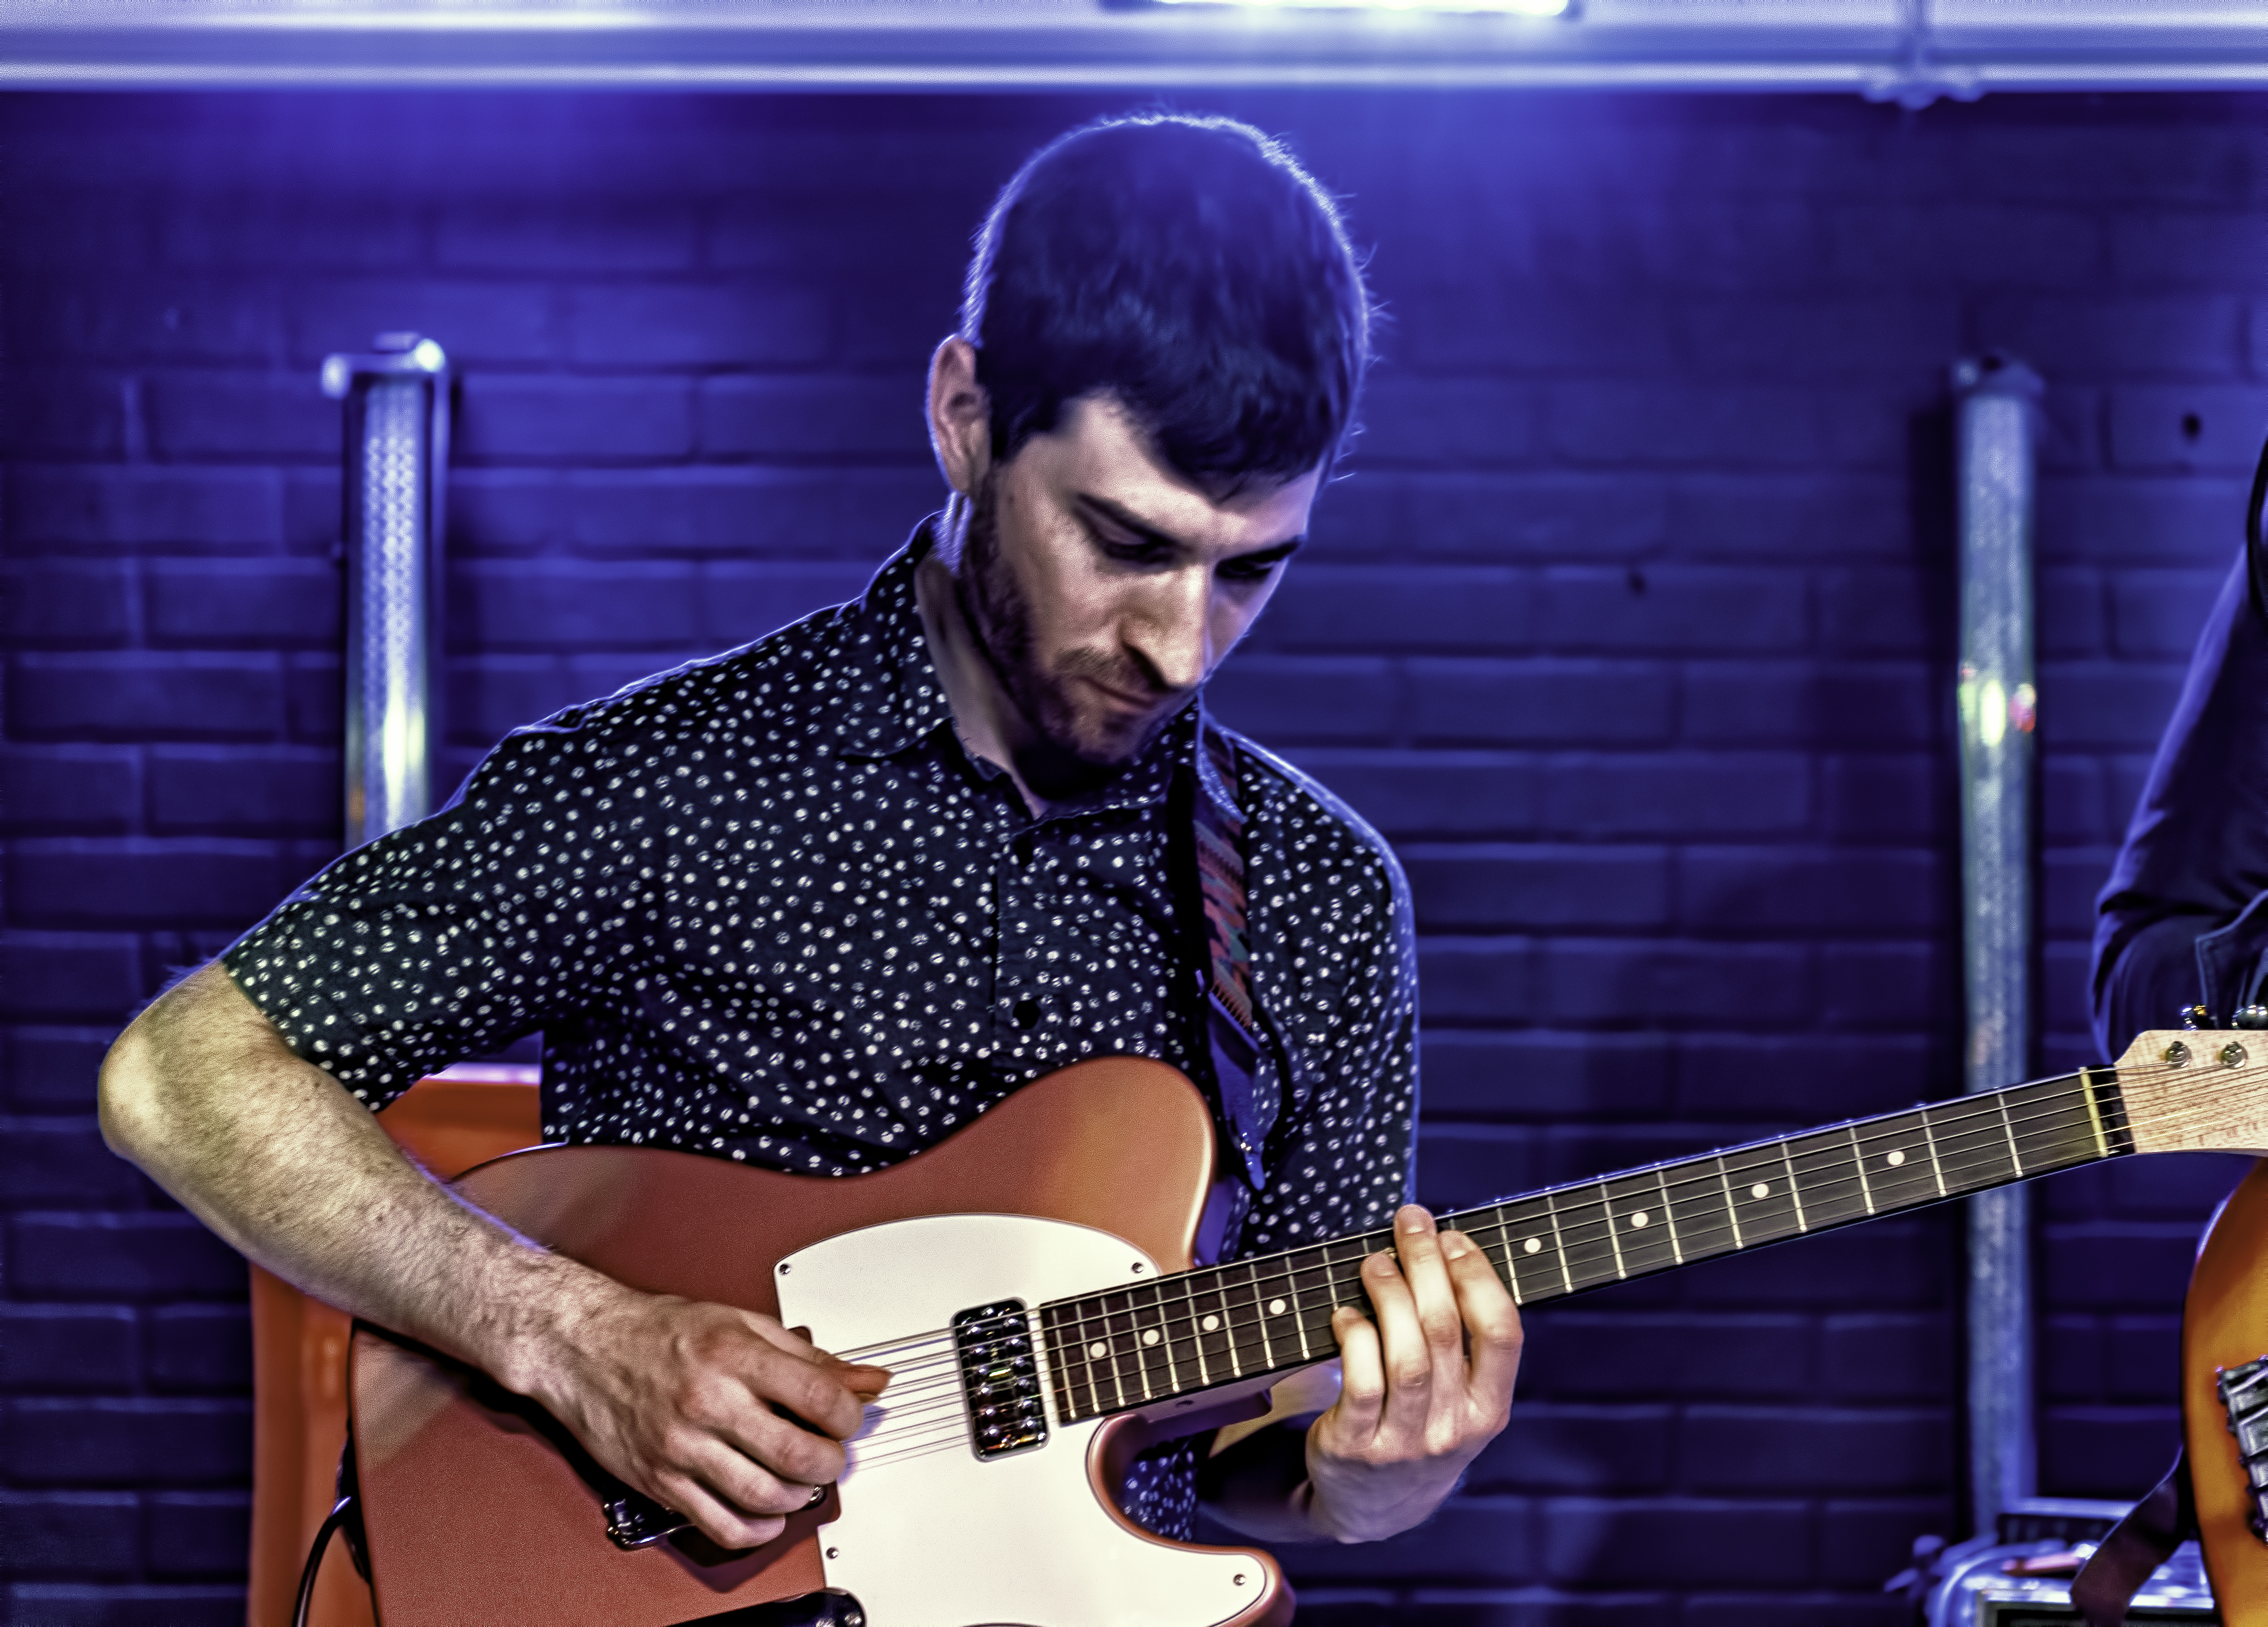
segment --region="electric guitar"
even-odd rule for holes
[[[2183,1337],[2184,1438],[2198,1537],[2213,1592],[2225,1627],[2268,1627],[2268,1294],[2261,1292],[2263,1249],[2268,1246],[2268,1162],[2256,1167],[2218,1211],[2201,1244],[2185,1303]]]
[[[1359,1263],[1392,1240],[1385,1230],[1226,1265],[1191,1269],[1191,1248],[1214,1170],[1211,1120],[1199,1093],[1163,1064],[1117,1057],[1079,1064],[1020,1090],[944,1143],[883,1172],[836,1179],[793,1177],[690,1153],[617,1146],[530,1149],[480,1167],[457,1183],[469,1199],[523,1232],[630,1285],[771,1314],[836,1354],[889,1367],[895,1376],[850,1443],[843,1478],[770,1545],[718,1552],[601,1472],[551,1419],[469,1369],[364,1325],[352,1344],[352,1425],[375,1601],[384,1627],[1257,1627],[1290,1619],[1292,1594],[1265,1552],[1167,1542],[1135,1528],[1115,1501],[1127,1462],[1151,1442],[1263,1412],[1270,1386],[1336,1353],[1329,1323],[1336,1306],[1364,1306]],[[1478,1242],[1523,1306],[2124,1155],[2178,1150],[2268,1152],[2268,1033],[2150,1032],[2107,1066],[1529,1193],[1444,1218]]]

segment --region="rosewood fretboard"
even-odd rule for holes
[[[2099,1068],[1552,1188],[1440,1218],[1476,1241],[1520,1304],[1527,1305],[2133,1152],[2115,1071]],[[1368,1304],[1359,1277],[1361,1262],[1393,1241],[1383,1228],[1307,1248],[1161,1277],[1142,1285],[1049,1303],[1037,1313],[1059,1418],[1065,1423],[1143,1408],[1185,1394],[1326,1359],[1336,1352],[1329,1325],[1336,1307]]]

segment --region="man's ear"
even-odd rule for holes
[[[990,399],[976,378],[976,351],[968,341],[957,335],[944,340],[934,353],[929,375],[928,420],[932,448],[941,471],[950,486],[964,497],[973,497],[990,465]]]

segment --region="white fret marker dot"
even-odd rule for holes
[[[1145,1331],[1142,1336],[1142,1341],[1145,1345],[1153,1346],[1159,1343],[1160,1336],[1158,1330],[1153,1329]]]
[[[1894,1150],[1887,1154],[1886,1162],[1891,1167],[1902,1166],[1905,1160],[1905,1153],[1901,1150]]]
[[[1637,1211],[1631,1216],[1631,1226],[1635,1228],[1642,1228],[1649,1223],[1649,1218],[1646,1211]]]
[[[1759,1182],[1750,1187],[1750,1195],[1756,1198],[1762,1198],[1769,1195],[1771,1189],[1769,1183]]]
[[[1219,1316],[1209,1314],[1202,1319],[1200,1325],[1204,1332],[1217,1331],[1221,1324]]]
[[[1285,1314],[1288,1307],[1285,1300],[1281,1298],[1270,1300],[1267,1307],[1270,1314],[1281,1315]]]
[[[1531,1255],[1540,1252],[1543,1246],[1539,1239],[1531,1237],[1525,1240],[1522,1246],[1525,1253]]]
[[[1108,1353],[1108,1348],[1105,1344],[1098,1342],[1089,1344],[1088,1353],[1091,1358],[1101,1358]]]

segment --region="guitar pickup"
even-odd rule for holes
[[[2228,1429],[2236,1441],[2248,1479],[2250,1504],[2247,1523],[2257,1537],[2268,1543],[2268,1354],[2240,1366],[2215,1370],[2217,1389],[2224,1408]]]
[[[1044,1444],[1049,1431],[1028,1317],[1023,1300],[1008,1299],[958,1313],[952,1325],[976,1455],[983,1461]]]

